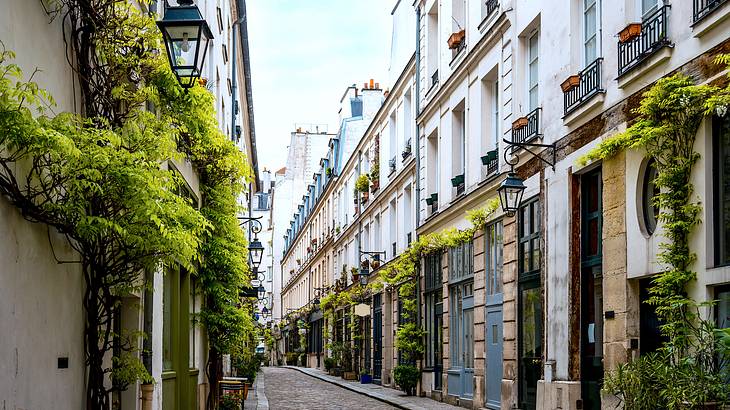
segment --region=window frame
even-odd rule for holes
[[[581,0],[582,12],[582,35],[583,45],[582,49],[584,64],[585,68],[598,58],[601,58],[601,15],[600,0]],[[587,34],[588,22],[588,11],[592,8],[594,11],[594,31],[591,37],[595,40],[594,49],[595,55],[591,58],[589,58],[588,51],[588,44],[591,40]]]
[[[723,226],[724,212],[722,211],[723,199],[722,179],[724,175],[723,168],[723,157],[726,156],[730,162],[730,149],[724,145],[721,133],[724,125],[728,134],[728,140],[730,140],[730,116],[722,117],[713,116],[711,120],[712,122],[712,148],[713,154],[712,158],[713,192],[713,222],[714,220],[713,239],[714,263],[716,267],[726,266],[730,265],[730,252],[724,254],[722,249],[727,247],[726,244],[730,238],[730,233],[727,233],[723,239]],[[730,172],[728,172],[726,178],[730,178]],[[730,202],[730,193],[728,193],[728,198]]]
[[[540,106],[539,101],[539,57],[540,51],[539,30],[534,30],[527,36],[526,45],[527,56],[526,60],[527,64],[527,100],[528,112],[532,111]],[[536,78],[532,79],[532,67],[535,63],[535,74]],[[535,95],[535,106],[532,105],[532,95],[534,89]],[[533,56],[532,44],[533,38],[535,41],[535,52]],[[534,79],[534,85],[532,84]]]
[[[518,211],[518,242],[517,240],[518,273],[520,281],[525,281],[539,277],[541,270],[542,258],[541,239],[542,212],[539,200],[539,196],[536,196],[522,203]],[[529,209],[530,226],[530,232],[525,234],[525,223],[523,213],[524,209]],[[528,248],[529,269],[525,270],[523,264],[525,256],[525,248]],[[537,261],[533,260],[536,250],[539,256]]]

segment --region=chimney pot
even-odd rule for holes
[[[371,78],[370,81],[370,88],[374,88],[374,79]]]

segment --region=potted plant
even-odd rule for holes
[[[457,187],[462,184],[464,183],[464,174],[461,174],[451,178],[451,182],[453,187]]]
[[[298,265],[301,265],[302,261],[300,258],[297,258],[296,261]]]
[[[240,396],[232,394],[226,394],[221,396],[219,405],[219,409],[224,410],[240,410],[241,408],[242,400]]]
[[[564,93],[569,91],[577,87],[580,83],[580,76],[576,74],[577,75],[572,75],[570,76],[565,80],[561,83],[561,88]]]
[[[377,192],[379,189],[379,180],[372,180],[370,187],[370,191],[373,193]]]
[[[361,174],[357,179],[355,183],[355,188],[357,192],[364,193],[368,191],[369,185],[369,176],[366,174]]]
[[[415,391],[420,375],[419,369],[412,365],[397,365],[394,370],[394,381],[408,396],[415,395]]]
[[[465,31],[463,28],[462,30],[452,33],[449,37],[447,41],[447,42],[449,49],[457,49],[461,44],[464,39],[465,35]]]
[[[366,203],[369,199],[369,192],[367,191],[365,191],[361,193],[362,195],[362,203]]]
[[[336,367],[336,363],[337,364],[335,359],[331,357],[328,357],[324,359],[324,363],[325,369],[328,373],[328,374],[332,374],[332,370]]]
[[[515,130],[522,128],[528,124],[528,118],[525,116],[523,116],[514,121],[512,125],[512,129]]]
[[[363,384],[368,384],[372,383],[372,377],[368,369],[362,369],[360,373],[360,383]]]
[[[619,42],[623,43],[627,42],[637,37],[641,34],[642,27],[641,23],[629,23],[626,27],[619,32]]]
[[[311,246],[308,246],[306,249],[307,253],[311,253],[312,249]]]
[[[481,159],[483,165],[487,165],[491,162],[496,160],[497,158],[497,151],[496,149],[487,152],[486,155],[482,156]]]
[[[327,177],[331,177],[332,175],[332,169],[331,167],[327,167],[325,173]]]
[[[404,161],[411,153],[411,145],[409,144],[408,146],[407,144],[402,152],[402,157]]]
[[[358,270],[356,267],[352,267],[350,270],[352,280],[353,284],[355,282],[357,282],[358,276]]]
[[[341,230],[340,226],[338,226],[335,228],[335,232],[338,236]]]
[[[373,258],[370,262],[370,267],[374,270],[379,268],[380,266],[380,260],[378,259]]]

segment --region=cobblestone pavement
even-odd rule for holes
[[[382,402],[317,379],[302,373],[296,370],[276,367],[264,367],[265,383],[265,392],[271,410],[309,409],[318,410],[344,410],[354,409],[383,410],[396,408]]]

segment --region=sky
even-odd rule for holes
[[[387,83],[388,63],[391,39],[391,11],[396,2],[392,0],[248,0],[246,4],[247,9],[254,115],[258,153],[259,169],[277,170],[285,165],[290,135],[296,124],[327,124],[330,134],[337,131],[339,101],[347,86],[356,84],[360,87],[371,78],[383,84]]]

